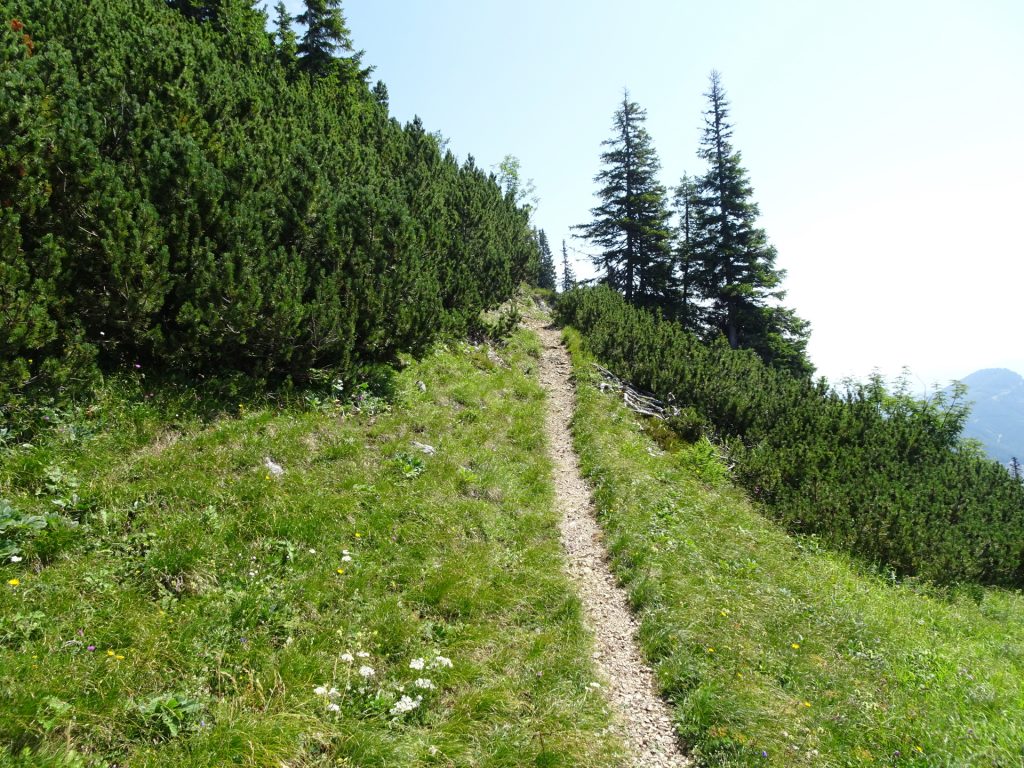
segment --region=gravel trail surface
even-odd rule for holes
[[[637,622],[629,608],[625,592],[610,572],[602,532],[596,519],[589,486],[582,476],[570,433],[570,422],[575,406],[575,392],[571,379],[571,366],[568,354],[562,345],[559,331],[532,317],[526,324],[540,336],[542,348],[539,369],[540,380],[548,395],[545,427],[554,464],[557,502],[562,513],[561,539],[568,558],[570,574],[577,586],[584,608],[588,625],[595,637],[594,658],[605,680],[605,692],[619,714],[634,767],[639,768],[673,768],[693,765],[684,754],[673,726],[670,709],[657,693],[654,674],[641,657],[636,640]]]

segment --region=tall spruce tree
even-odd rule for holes
[[[777,304],[786,294],[779,286],[786,272],[775,267],[776,250],[768,241],[764,230],[755,225],[760,210],[752,198],[753,191],[738,152],[731,144],[733,132],[729,117],[729,104],[718,73],[713,71],[711,75],[704,129],[698,154],[707,164],[707,172],[696,180],[694,193],[689,201],[691,227],[688,237],[695,287],[703,298],[707,322],[711,329],[723,333],[731,347],[755,349],[767,362],[805,373],[811,369],[804,353],[809,326],[792,311]]]
[[[304,70],[316,75],[322,75],[328,73],[334,64],[336,55],[340,52],[352,53],[353,49],[350,33],[341,9],[342,0],[305,0],[305,11],[296,17],[296,21],[305,26],[306,30],[297,47],[301,65]]]
[[[557,291],[557,280],[556,269],[553,256],[546,233],[542,228],[537,231],[537,241],[540,258],[538,278],[537,285],[541,288],[553,291]]]
[[[576,287],[576,278],[575,273],[569,259],[566,241],[563,239],[562,246],[562,292],[567,292]]]
[[[601,203],[592,210],[593,222],[575,228],[602,251],[592,259],[603,274],[601,281],[621,292],[629,302],[644,306],[664,305],[668,301],[671,277],[670,231],[665,188],[656,180],[660,165],[649,134],[644,127],[646,113],[636,102],[630,101],[628,90],[613,118],[614,136],[602,143],[609,149],[600,156],[605,166],[594,178],[601,187],[596,194]]]
[[[674,317],[690,330],[699,330],[702,325],[702,310],[695,286],[695,269],[693,247],[693,220],[696,185],[692,178],[684,174],[679,184],[674,190],[673,203],[678,219],[678,223],[673,251],[673,285],[675,297]]]

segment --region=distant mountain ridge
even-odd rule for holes
[[[972,402],[971,413],[964,429],[964,436],[980,441],[991,458],[1007,464],[1013,456],[1024,462],[1024,377],[1009,369],[993,368],[979,370],[960,380],[968,387],[968,400]]]

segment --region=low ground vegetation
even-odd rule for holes
[[[573,431],[584,471],[594,485],[599,517],[608,535],[614,572],[622,579],[642,620],[641,641],[676,712],[678,728],[700,763],[712,766],[1008,766],[1021,764],[1024,717],[1024,600],[1017,592],[975,586],[944,590],[917,581],[894,582],[844,555],[826,551],[815,537],[791,537],[733,485],[732,472],[707,438],[665,440],[664,427],[643,425],[609,393],[600,392],[579,335],[568,330],[579,392]]]
[[[0,766],[322,766],[349,765],[618,766],[619,746],[607,729],[611,719],[596,683],[578,601],[564,575],[552,500],[551,466],[543,448],[543,394],[535,380],[537,341],[521,331],[503,349],[454,343],[399,371],[388,383],[337,399],[328,390],[288,404],[269,400],[211,404],[188,390],[146,391],[138,381],[106,386],[86,409],[53,412],[32,443],[8,443],[0,452],[0,535],[5,548],[0,580]]]

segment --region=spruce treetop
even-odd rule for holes
[[[689,198],[681,188],[688,217],[687,252],[694,290],[703,298],[702,307],[711,330],[725,336],[731,346],[755,349],[765,359],[803,372],[809,367],[804,354],[809,326],[792,311],[777,304],[786,294],[779,286],[786,273],[775,266],[776,252],[763,229],[757,226],[759,208],[752,198],[753,191],[739,153],[732,145],[733,128],[729,118],[729,103],[718,73],[713,71],[710,78],[702,135],[698,155],[707,165],[706,172],[695,180]]]
[[[353,49],[350,32],[341,9],[342,0],[305,0],[305,11],[294,19],[307,28],[297,48],[303,69],[314,74],[324,74],[328,72],[336,56],[340,52],[352,53]]]
[[[600,155],[604,167],[593,179],[601,186],[596,194],[600,202],[592,211],[593,222],[576,227],[584,237],[603,251],[593,258],[594,263],[604,274],[601,281],[620,291],[632,303],[651,306],[661,304],[667,292],[671,269],[669,215],[666,204],[666,190],[657,180],[660,164],[650,136],[644,126],[646,112],[630,98],[627,90],[613,120],[613,136],[601,143],[608,149]]]

